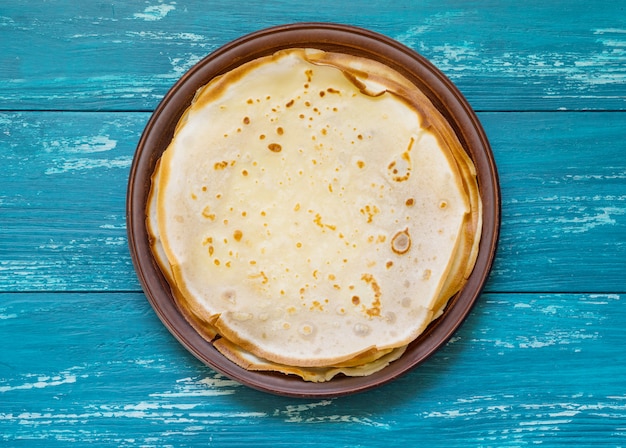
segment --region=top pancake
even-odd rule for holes
[[[338,365],[368,351],[402,347],[416,338],[438,313],[448,297],[441,298],[444,291],[456,292],[472,267],[480,229],[480,204],[472,165],[446,122],[422,93],[395,71],[369,60],[314,50],[291,49],[253,61],[215,79],[200,90],[178,126],[174,138],[162,157],[156,198],[158,231],[171,271],[171,279],[181,297],[225,338],[260,358],[280,364],[309,367]]]

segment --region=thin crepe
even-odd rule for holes
[[[272,365],[316,368],[341,365],[365,353],[378,353],[379,357],[414,340],[460,288],[474,265],[480,234],[480,203],[473,165],[446,121],[419,90],[396,72],[373,61],[333,53],[295,49],[251,62],[213,81],[201,89],[178,126],[175,137],[161,160],[154,196],[155,209],[148,213],[148,225],[163,247],[154,254],[171,269],[168,280],[188,318],[212,337],[219,332],[231,354],[234,347]]]

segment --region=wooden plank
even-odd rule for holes
[[[2,110],[152,110],[173,83],[190,67],[218,47],[240,36],[266,27],[290,22],[315,21],[347,23],[371,29],[402,42],[427,57],[454,81],[477,110],[544,110],[573,109],[624,110],[626,106],[626,19],[621,2],[602,2],[602,7],[590,6],[588,1],[550,2],[535,0],[521,4],[509,2],[467,2],[455,0],[397,1],[372,1],[356,4],[321,1],[313,8],[305,1],[248,2],[245,8],[235,7],[228,2],[178,1],[151,2],[135,1],[113,3],[56,1],[39,3],[36,7],[24,2],[9,0],[0,6],[0,102]]]
[[[147,114],[20,113],[0,115],[0,177],[3,183],[0,189],[0,289],[12,291],[35,290],[67,290],[138,289],[127,245],[125,221],[125,199],[128,174],[136,144],[148,118]]]
[[[0,113],[0,176],[3,180],[0,196],[0,291],[60,291],[139,290],[127,247],[125,223],[125,197],[128,172],[137,141],[149,115],[144,113]],[[626,267],[626,164],[623,131],[626,127],[626,113],[482,113],[480,117],[490,138],[499,168],[503,201],[503,223],[498,257],[488,287],[490,291],[603,292],[624,292]]]
[[[622,446],[625,442],[626,397],[623,386],[626,365],[620,361],[624,325],[623,294],[484,294],[464,325],[444,348],[412,372],[379,390],[340,399],[301,400],[274,396],[251,390],[219,375],[192,358],[164,329],[141,294],[1,293],[0,298],[0,339],[3,349],[0,364],[0,441],[9,446],[64,446],[74,443],[102,446],[189,446],[200,444],[223,446],[291,446],[296,439],[299,446],[379,446],[384,439],[395,443],[453,447],[482,446],[525,446],[540,442],[548,446],[563,446],[591,439],[596,446]]]
[[[503,199],[502,230],[497,261],[489,288],[500,291],[590,291],[626,291],[626,140],[622,138],[626,123],[626,113],[551,113],[505,114],[487,113],[479,115],[490,138],[498,166]]]

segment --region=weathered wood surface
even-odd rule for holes
[[[458,85],[477,110],[626,109],[624,86],[626,79],[626,14],[623,1],[552,1],[534,0],[525,2],[433,0],[419,2],[411,0],[350,2],[318,1],[314,3],[303,1],[248,2],[244,5],[230,1],[169,1],[87,2],[61,1],[27,3],[9,0],[0,5],[0,104],[2,109],[125,110],[152,110],[175,80],[208,53],[235,38],[264,27],[300,21],[327,21],[354,24],[387,35],[415,49],[431,60]]]
[[[338,399],[300,400],[276,397],[248,389],[203,367],[174,341],[147,306],[141,293],[63,294],[15,294],[1,293],[0,332],[14,354],[1,363],[0,440],[11,446],[65,446],[72,442],[93,442],[98,446],[258,446],[345,446],[378,447],[385,441],[411,446],[523,446],[539,443],[549,446],[620,446],[624,442],[626,405],[621,358],[623,334],[623,294],[485,294],[474,312],[449,344],[422,366],[386,387],[363,394]]]
[[[0,444],[13,447],[85,445],[108,446],[318,446],[373,447],[388,443],[410,446],[626,446],[626,367],[622,353],[626,315],[623,311],[626,288],[626,6],[624,2],[375,1],[359,2],[254,2],[148,1],[26,2],[10,0],[0,4]],[[298,400],[258,393],[217,374],[187,353],[158,320],[140,289],[128,254],[124,208],[128,173],[137,141],[154,107],[179,76],[209,52],[242,34],[280,23],[317,20],[349,23],[375,30],[403,42],[429,58],[453,80],[477,110],[491,142],[500,173],[503,219],[499,253],[484,295],[456,336],[422,366],[391,384],[365,394],[329,400]]]

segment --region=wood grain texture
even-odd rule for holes
[[[149,116],[145,113],[0,113],[0,176],[4,179],[0,195],[2,218],[0,222],[0,291],[59,291],[140,290],[127,248],[125,222],[125,198],[128,173],[137,141]],[[531,292],[626,292],[626,157],[626,141],[622,138],[626,123],[626,115],[622,113],[480,113],[481,118],[491,142],[500,173],[503,203],[503,222],[498,257],[487,289],[491,291]]]
[[[479,115],[490,138],[498,166],[503,199],[502,229],[498,256],[489,288],[498,291],[607,292],[626,291],[626,156],[626,141],[622,137],[626,128],[626,116],[622,113],[510,113],[502,114],[491,113]]]
[[[102,446],[241,446],[242,441],[254,441],[255,446],[306,446],[377,447],[384,440],[402,444],[455,447],[480,446],[524,446],[541,443],[547,446],[561,446],[581,442],[580,436],[588,434],[589,446],[620,446],[626,442],[623,419],[626,408],[626,391],[623,384],[626,366],[620,362],[624,296],[615,294],[485,294],[455,337],[443,349],[418,368],[382,389],[354,396],[323,400],[294,400],[253,391],[213,372],[188,355],[160,324],[141,293],[62,294],[0,294],[0,340],[5,348],[0,368],[0,441],[9,446],[66,446],[69,442]]]
[[[0,279],[1,289],[12,291],[37,290],[67,290],[138,289],[127,245],[125,222],[125,197],[128,174],[136,144],[148,118],[147,114],[131,114],[20,113],[0,115],[0,175],[3,181],[0,191]]]
[[[83,2],[61,1],[29,3],[11,0],[0,5],[0,85],[0,103],[3,110],[47,109],[80,110],[152,110],[172,84],[190,67],[218,47],[242,35],[273,25],[304,21],[340,22],[368,28],[398,40],[427,57],[454,81],[477,110],[550,110],[565,109],[626,110],[626,13],[622,2],[604,1],[590,6],[588,1],[550,2],[536,0],[525,2],[430,0],[365,1],[355,4],[324,0],[314,3],[285,1],[236,3],[232,1],[174,1]]]

